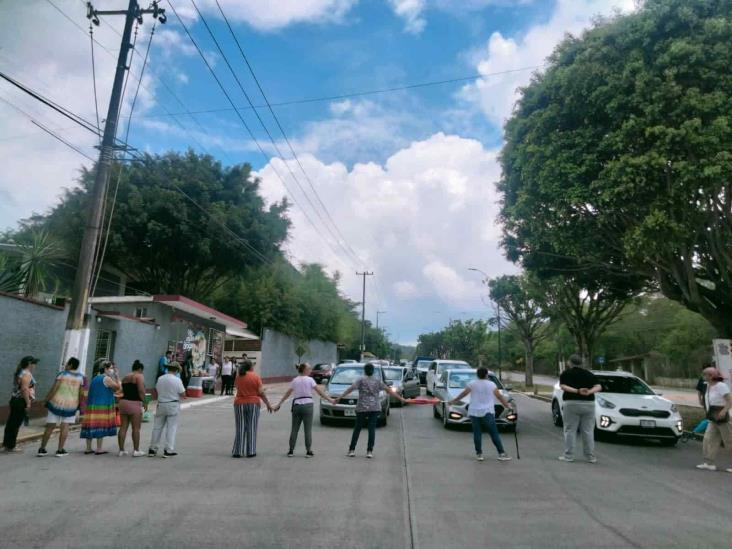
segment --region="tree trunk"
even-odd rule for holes
[[[534,359],[534,355],[533,342],[529,340],[524,342],[525,348],[525,384],[526,388],[533,387]]]

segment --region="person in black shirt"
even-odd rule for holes
[[[563,394],[562,414],[564,430],[564,440],[565,444],[564,453],[558,460],[569,462],[573,462],[578,428],[582,438],[584,455],[591,464],[597,462],[594,452],[595,404],[595,394],[602,389],[596,377],[592,372],[582,367],[582,359],[577,355],[571,355],[570,360],[571,367],[561,373],[559,381]]]

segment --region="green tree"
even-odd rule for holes
[[[568,37],[549,58],[549,66],[526,87],[512,117],[506,125],[506,144],[502,153],[503,178],[500,185],[505,246],[511,258],[520,261],[527,269],[571,273],[589,271],[607,287],[615,287],[627,277],[641,276],[669,297],[707,318],[721,334],[732,334],[732,255],[728,249],[732,236],[732,91],[732,3],[719,0],[647,0],[637,13],[600,21],[581,37]]]
[[[540,298],[540,291],[535,282],[528,276],[505,275],[488,281],[491,299],[499,305],[507,315],[519,335],[524,346],[525,354],[525,386],[533,386],[534,356],[537,345],[549,335],[548,329],[548,317],[542,309]]]
[[[226,168],[209,156],[201,156],[190,151],[184,154],[172,153],[161,156],[146,156],[142,162],[114,167],[112,181],[116,182],[117,170],[121,169],[105,260],[127,275],[136,288],[152,293],[170,293],[183,294],[195,299],[207,300],[219,286],[236,278],[244,270],[280,256],[279,248],[287,236],[289,221],[285,216],[287,202],[278,203],[266,208],[259,191],[259,182],[252,177],[249,164]],[[75,258],[82,236],[89,189],[94,177],[94,169],[82,171],[79,187],[66,191],[61,202],[47,216],[37,216],[26,222],[26,227],[41,227],[60,238]],[[225,224],[238,238],[222,228],[216,221]],[[111,202],[105,211],[112,212]],[[196,204],[179,192],[187,194]]]

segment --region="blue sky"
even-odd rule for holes
[[[409,344],[422,332],[441,328],[451,319],[487,316],[481,277],[467,268],[478,267],[491,276],[516,271],[500,254],[495,183],[501,175],[497,157],[502,143],[502,123],[510,114],[518,87],[527,83],[532,73],[524,67],[539,67],[566,32],[580,33],[595,15],[632,9],[633,0],[284,0],[274,3],[251,0],[219,0],[271,103],[277,103],[477,75],[474,80],[347,99],[275,107],[276,113],[319,197],[315,198],[266,109],[259,110],[284,158],[280,158],[249,108],[240,111],[268,156],[264,159],[232,110],[176,116],[181,128],[168,114],[230,107],[167,4],[169,24],[157,26],[128,141],[138,149],[153,152],[191,149],[212,154],[225,164],[250,162],[261,179],[263,196],[271,203],[287,195],[296,201],[290,213],[294,227],[286,250],[293,262],[316,261],[343,273],[342,292],[359,301],[361,288],[354,271],[366,269],[377,272],[369,284],[368,318],[374,319],[376,309],[389,311],[381,318],[393,338]],[[80,0],[40,0],[34,4],[16,2],[0,4],[0,69],[91,120],[95,118],[84,3]],[[39,130],[30,117],[57,131],[94,158],[93,138],[5,84],[0,84],[0,160],[6,168],[0,176],[0,225],[11,226],[24,217],[53,206],[63,188],[73,186],[80,166],[91,162]],[[172,1],[237,105],[247,104],[189,0]],[[196,1],[254,103],[263,102],[212,0]],[[96,47],[97,83],[102,111],[108,100],[114,65],[113,56]],[[119,46],[120,17],[106,17],[94,36],[113,53]],[[143,54],[153,21],[148,16],[138,38],[138,51]],[[99,1],[97,9],[118,8],[124,0]],[[135,83],[132,78],[123,111],[128,112]],[[133,74],[140,75],[141,57],[133,58]],[[338,229],[324,220],[330,214]],[[185,104],[182,108],[169,89]]]

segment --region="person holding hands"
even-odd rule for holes
[[[477,370],[477,379],[470,382],[461,393],[446,403],[450,405],[454,405],[470,394],[471,396],[468,412],[472,426],[477,461],[484,461],[482,450],[482,428],[485,426],[498,453],[498,461],[507,461],[511,459],[505,451],[495,420],[495,401],[499,400],[506,409],[512,409],[511,405],[505,398],[494,382],[487,379],[488,369],[480,366]]]
[[[584,454],[588,462],[593,463],[597,462],[594,452],[595,406],[595,393],[603,390],[597,378],[590,370],[584,368],[582,360],[578,355],[574,354],[570,358],[571,367],[560,374],[559,383],[563,393],[562,415],[563,419],[565,450],[563,455],[559,457],[559,461],[573,462],[578,427],[581,433]]]
[[[306,453],[307,458],[313,457],[312,446],[312,427],[314,407],[314,402],[312,396],[314,390],[323,398],[335,404],[335,399],[329,397],[323,389],[310,376],[311,366],[306,363],[302,363],[297,366],[298,374],[291,382],[290,387],[273,410],[277,412],[285,401],[292,395],[292,406],[291,410],[292,422],[287,457],[293,457],[301,423],[304,425]]]

